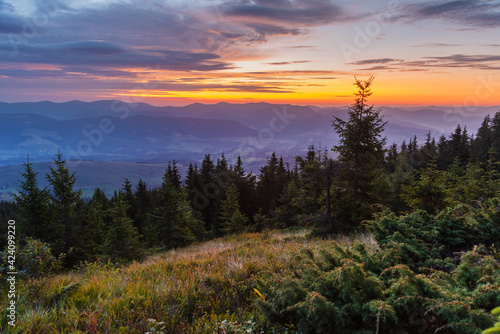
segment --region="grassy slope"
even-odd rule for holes
[[[17,329],[9,331],[3,327],[5,333],[49,333],[53,332],[70,333],[145,333],[152,328],[159,329],[164,327],[163,333],[220,333],[232,326],[242,329],[257,323],[262,324],[262,317],[255,307],[255,301],[266,296],[259,296],[259,280],[264,279],[272,273],[283,272],[294,260],[294,254],[303,248],[315,249],[328,248],[333,244],[328,241],[315,241],[305,240],[303,231],[298,233],[274,232],[270,234],[248,234],[220,239],[178,250],[174,250],[147,258],[144,262],[131,264],[118,270],[97,264],[89,265],[87,269],[32,282],[18,282],[19,299]],[[377,247],[371,236],[363,235],[356,238],[373,250]],[[293,333],[285,328],[267,328],[266,332]],[[343,236],[336,242],[348,248],[352,241]],[[2,291],[0,309],[5,310],[6,302]]]

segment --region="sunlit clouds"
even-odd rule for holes
[[[489,95],[484,92],[478,100],[480,105],[499,104],[495,91],[500,90],[500,62],[498,38],[500,7],[498,1],[376,1],[277,0],[191,1],[136,1],[0,0],[0,100],[8,102],[50,100],[54,101],[112,99],[135,99],[159,105],[183,105],[195,102],[215,103],[221,101],[242,103],[252,101],[320,105],[349,104],[352,100],[352,84],[354,75],[361,77],[376,76],[373,102],[388,104],[460,104],[468,96],[476,96],[476,87],[486,80],[490,82]]]

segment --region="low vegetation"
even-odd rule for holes
[[[385,123],[379,113],[365,103],[370,94],[370,81],[356,81],[358,92],[347,121],[334,119],[332,124],[340,138],[336,160],[311,146],[305,157],[297,157],[293,169],[273,152],[258,176],[245,172],[241,156],[231,166],[223,155],[215,162],[207,153],[199,169],[191,164],[183,182],[174,160],[166,169],[161,187],[152,190],[141,180],[134,191],[129,180],[110,199],[98,188],[90,199],[83,199],[81,191],[75,188],[76,175],[70,172],[61,154],[57,154],[54,165],[46,176],[50,187],[41,189],[38,185],[37,176],[28,160],[14,203],[0,203],[0,225],[13,218],[17,221],[17,321],[15,327],[7,326],[5,288],[0,296],[2,330],[7,333],[326,333],[478,333],[489,327],[488,334],[495,331],[494,315],[489,312],[500,304],[500,125],[500,113],[485,119],[476,137],[472,139],[459,125],[449,139],[441,137],[438,143],[429,136],[425,144],[419,147],[415,136],[409,143],[384,149],[385,139],[381,136]],[[0,229],[0,248],[5,247],[7,228]],[[0,267],[0,282],[5,285],[7,269]]]
[[[447,232],[427,228],[444,226],[443,215],[433,216],[420,212],[394,220],[392,225],[383,223],[387,216],[381,216],[370,224],[369,229],[375,232],[333,237],[326,239],[314,239],[305,231],[288,232],[278,231],[230,236],[148,257],[144,262],[118,266],[98,260],[84,264],[77,270],[64,274],[19,280],[18,319],[16,327],[7,327],[5,314],[7,298],[2,297],[2,327],[5,333],[222,333],[395,333],[477,333],[494,324],[494,317],[488,312],[500,303],[500,265],[498,261],[498,243],[488,241],[488,245],[472,246],[465,241],[463,246],[471,249],[466,252],[454,252],[453,246],[443,250],[430,240],[420,240],[408,233],[409,226],[417,235],[433,235],[437,240],[448,238]],[[465,213],[465,218],[448,214],[449,219],[478,220],[474,212]],[[459,236],[465,229],[456,229]]]

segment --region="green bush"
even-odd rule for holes
[[[381,249],[369,252],[362,243],[343,248],[334,243],[327,249],[304,248],[285,272],[271,274],[267,280],[263,280],[259,288],[266,298],[258,303],[261,309],[271,321],[284,325],[292,325],[299,333],[415,333],[480,333],[481,329],[493,325],[493,318],[485,311],[500,303],[500,263],[491,255],[498,242],[495,237],[499,230],[497,205],[493,201],[478,209],[463,205],[445,210],[434,216],[422,211],[399,217],[389,211],[378,215],[375,220],[367,223]]]
[[[37,278],[57,272],[61,269],[63,264],[64,254],[60,254],[58,258],[54,256],[50,247],[48,244],[36,239],[27,238],[25,245],[17,248],[15,255],[15,266],[19,276],[24,277]],[[3,272],[7,272],[7,261],[9,254],[6,249],[1,254],[2,261],[5,266],[1,271]]]

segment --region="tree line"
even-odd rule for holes
[[[350,108],[347,121],[334,117],[332,126],[339,138],[339,144],[330,149],[318,149],[312,144],[304,156],[296,156],[294,166],[287,165],[281,156],[273,151],[258,175],[246,171],[241,156],[231,165],[223,154],[215,159],[207,153],[199,166],[191,163],[183,180],[175,160],[168,164],[160,188],[150,188],[141,179],[135,186],[126,178],[122,187],[110,199],[98,187],[90,199],[83,199],[80,190],[75,189],[76,175],[70,171],[61,153],[56,154],[54,165],[46,176],[50,186],[42,190],[38,184],[38,176],[29,160],[25,162],[18,191],[14,196],[15,203],[0,203],[0,216],[17,219],[19,234],[25,238],[33,238],[49,244],[54,254],[65,254],[66,266],[72,266],[86,260],[109,259],[113,261],[127,261],[141,258],[148,252],[185,246],[192,243],[239,232],[296,226],[311,226],[321,233],[330,233],[336,230],[358,228],[375,213],[385,208],[399,215],[417,210],[424,210],[431,214],[460,203],[477,206],[486,199],[497,196],[500,186],[500,112],[491,117],[487,115],[475,136],[469,135],[459,124],[452,134],[435,139],[429,133],[424,143],[419,143],[416,136],[400,144],[387,145],[383,132],[386,124],[379,110],[368,104],[372,78],[366,81],[356,80],[356,100]],[[331,151],[336,152],[336,158],[331,158]]]

